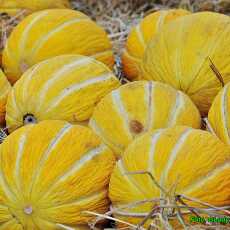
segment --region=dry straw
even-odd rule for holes
[[[177,182],[179,182],[179,177],[178,180],[168,191],[161,187],[157,181],[150,172],[145,171],[141,171],[137,172],[128,172],[125,174],[134,175],[139,174],[145,175],[147,174],[151,179],[154,185],[159,188],[161,197],[157,198],[149,199],[144,200],[117,207],[110,207],[110,211],[104,214],[100,214],[92,212],[85,211],[85,213],[91,215],[96,215],[96,220],[88,225],[94,230],[98,222],[104,219],[115,221],[116,223],[120,223],[127,226],[127,227],[119,229],[142,230],[172,230],[176,229],[171,225],[171,220],[175,220],[181,225],[181,229],[192,229],[196,230],[201,229],[230,229],[230,228],[217,223],[211,223],[206,221],[204,225],[192,225],[188,223],[184,220],[184,215],[189,214],[197,217],[202,218],[202,215],[210,216],[220,218],[225,218],[226,216],[230,216],[230,206],[222,207],[217,207],[207,203],[194,198],[189,197],[185,195],[176,193]],[[133,213],[125,212],[132,208],[145,203],[149,203],[150,202],[154,204],[154,208],[148,213]],[[126,222],[118,218],[114,218],[113,215],[123,216],[130,217],[138,217],[142,219],[138,225],[134,225],[131,223]],[[151,223],[147,229],[143,228],[145,223],[151,220]],[[197,205],[193,206],[189,205],[191,202]]]

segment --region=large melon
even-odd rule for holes
[[[210,207],[228,207],[230,204],[230,148],[213,135],[205,131],[179,126],[171,128],[158,130],[145,134],[135,140],[126,150],[123,156],[117,163],[111,177],[109,195],[113,205],[114,215],[116,218],[135,225],[141,223],[154,208],[159,207],[151,214],[157,219],[159,224],[159,216],[165,215],[160,223],[164,226],[163,221],[165,221],[167,216],[173,228],[168,228],[162,227],[162,229],[185,229],[180,222],[180,218],[170,214],[174,210],[174,214],[178,213],[177,207],[180,207],[181,214],[184,218],[185,223],[192,224],[189,221],[194,214],[185,206],[193,207],[201,217],[207,215],[207,209],[212,213]],[[154,220],[150,215],[144,226],[146,230]],[[184,204],[179,202],[179,197],[183,200]],[[210,204],[209,208],[204,204]],[[174,219],[173,223],[169,219]],[[184,199],[185,197],[191,200]]]
[[[96,105],[106,94],[120,86],[120,82],[107,66],[100,62],[92,58],[76,55],[63,55],[46,60],[34,66],[24,73],[14,86],[9,96],[7,103],[6,121],[10,131],[29,123],[35,123],[42,120],[53,119],[64,120],[75,123],[87,122],[91,115]]]
[[[97,59],[103,62],[112,68],[114,61],[111,43],[105,31],[87,16],[80,12],[68,9],[52,9],[48,10],[45,10],[34,13],[28,16],[15,27],[10,36],[3,52],[3,62],[4,70],[11,83],[15,83],[28,68],[39,62],[52,57],[65,54],[77,54],[95,57]]]
[[[149,44],[142,61],[142,69],[140,77],[145,79],[159,81],[169,84],[176,88],[181,90],[188,94],[198,107],[203,115],[206,115],[214,98],[223,85],[230,80],[230,20],[229,16],[217,13],[209,12],[201,12],[182,17],[177,19],[165,26],[162,30]]]
[[[139,24],[132,29],[127,39],[126,45],[122,57],[122,61],[124,72],[127,78],[131,80],[137,79],[139,74],[140,68],[140,64],[149,41],[160,31],[162,30],[163,26],[176,19],[176,18],[184,16],[189,14],[191,12],[181,9],[172,9],[170,10],[162,10],[152,13],[144,18]]]
[[[90,211],[99,213],[103,213],[107,211],[109,206],[109,201],[107,197],[109,178],[115,162],[113,154],[89,128],[70,124],[63,121],[44,121],[38,124],[25,126],[8,136],[0,147],[0,154],[1,158],[0,169],[0,228],[6,230],[50,230],[79,229],[77,225],[86,225],[96,217],[84,213],[84,211]]]

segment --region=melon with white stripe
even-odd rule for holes
[[[5,116],[6,108],[7,98],[9,93],[11,89],[11,86],[6,77],[1,69],[0,70],[0,124],[3,124],[5,121]]]
[[[230,17],[219,13],[211,12],[197,12],[177,19],[168,24],[156,35],[154,39],[150,41],[142,60],[140,78],[143,79],[163,82],[171,85],[175,88],[181,90],[190,96],[199,109],[203,116],[206,116],[213,100],[223,85],[230,81],[230,46]]]
[[[62,55],[46,60],[35,65],[24,73],[23,75],[13,87],[8,99],[7,104],[6,121],[10,131],[11,131],[25,124],[38,122],[42,120],[52,119],[65,120],[73,123],[86,122],[90,117],[96,104],[108,93],[114,89],[118,88],[121,85],[119,81],[107,66],[93,58],[77,55]]]
[[[175,127],[157,130],[145,134],[133,141],[126,150],[123,156],[117,163],[111,177],[110,183],[109,196],[113,204],[114,216],[118,219],[134,224],[139,224],[157,205],[162,206],[175,207],[175,202],[179,206],[184,206],[176,200],[176,196],[181,195],[218,207],[230,206],[230,148],[213,135],[208,132],[183,126],[173,126]],[[196,202],[184,200],[187,205],[196,208],[208,208]],[[174,220],[173,225],[176,224],[178,228],[171,229],[184,229],[179,223],[179,221]],[[149,218],[144,227],[148,228],[153,219]],[[160,211],[157,208],[154,213],[156,218]],[[185,213],[190,210],[183,208],[180,212]],[[164,203],[163,199],[168,200],[168,204]],[[165,209],[165,213],[171,210],[173,209]],[[183,218],[188,220],[188,215]],[[174,213],[178,212],[175,208]],[[190,213],[190,216],[195,214]]]
[[[31,125],[25,126],[15,131],[6,138],[0,148],[1,161],[0,168],[0,229],[15,229],[19,230],[28,229],[49,230],[60,229],[78,229],[77,225],[87,224],[95,217],[87,215],[83,211],[90,211],[99,213],[103,213],[107,211],[109,206],[108,196],[107,198],[109,178],[115,163],[115,158],[110,149],[103,144],[100,140],[89,128],[68,123],[64,121],[48,121],[50,120]]]
[[[127,78],[132,80],[133,79],[137,79],[139,72],[139,66],[144,55],[145,49],[148,43],[162,28],[166,24],[174,20],[179,17],[184,16],[189,14],[191,12],[181,9],[173,9],[169,10],[162,10],[152,13],[144,18],[139,24],[132,29],[127,39],[126,47],[123,53],[122,58],[123,68]]]
[[[69,0],[29,0],[0,0],[0,4],[1,8],[16,9],[28,9],[34,11],[43,10],[41,9],[58,8],[65,8],[70,7]]]
[[[18,26],[15,27],[10,36],[3,51],[3,62],[4,70],[7,76],[12,83],[16,82],[20,78],[21,74],[30,67],[39,62],[55,56],[67,54],[77,54],[95,57],[97,59],[103,62],[112,68],[114,61],[111,43],[105,31],[87,16],[80,12],[68,9],[50,9],[37,12],[30,15],[20,22]]]
[[[117,155],[119,157],[123,152],[128,144],[137,136],[147,131],[155,129],[168,127],[176,125],[185,125],[200,129],[200,115],[198,110],[189,97],[180,91],[176,90],[170,86],[159,82],[147,81],[135,81],[122,86],[108,94],[99,102],[94,111],[89,123],[90,126]]]
[[[230,83],[229,83],[225,85],[225,86],[218,94],[215,98],[209,111],[208,116],[208,120],[211,126],[211,131],[215,133],[222,141],[229,145],[230,145]]]

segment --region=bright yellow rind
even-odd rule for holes
[[[5,118],[6,104],[8,95],[11,89],[11,86],[6,77],[1,69],[0,70],[0,124],[3,124],[5,122]]]
[[[152,174],[156,181],[166,190],[174,187],[176,191],[171,191],[171,195],[176,194],[183,194],[187,196],[210,204],[215,206],[222,207],[229,204],[230,184],[230,148],[213,135],[205,131],[180,126],[176,126],[172,128],[164,129],[142,135],[129,145],[124,154],[122,159],[118,161],[111,177],[109,195],[114,208],[119,208],[120,205],[130,205],[134,202],[149,199],[159,198],[164,195],[154,183],[148,175],[128,175],[127,172],[148,171]],[[155,204],[151,201],[131,208],[121,210],[127,213],[149,213]],[[121,214],[115,216],[119,219],[135,224],[140,223],[143,218],[127,217]],[[201,207],[200,205],[194,202],[188,202],[188,206]],[[149,221],[145,226],[147,228],[150,223]]]
[[[179,17],[184,16],[190,14],[190,12],[186,10],[180,9],[172,9],[170,10],[161,10],[153,13],[145,17],[140,23],[140,24],[133,28],[132,29],[128,37],[126,44],[126,48],[123,53],[122,58],[123,68],[127,78],[132,80],[137,79],[139,72],[139,66],[143,57],[145,49],[149,41],[162,29],[164,25],[173,20]]]
[[[5,224],[10,229],[40,229],[53,230],[62,229],[57,225],[61,224],[78,230],[77,225],[85,225],[94,218],[94,216],[86,215],[82,211],[90,211],[100,213],[105,213],[108,209],[109,201],[107,197],[107,192],[110,174],[115,163],[115,159],[112,153],[89,128],[70,124],[63,121],[44,121],[36,125],[29,125],[21,128],[8,136],[0,147],[1,162],[0,171],[0,222]]]
[[[46,60],[34,66],[24,73],[20,80],[15,84],[8,98],[6,120],[10,130],[11,131],[23,125],[23,119],[26,114],[31,114],[39,121],[50,119],[66,120],[72,123],[86,122],[90,118],[97,103],[107,94],[120,86],[120,82],[108,67],[102,63],[92,58],[78,55],[63,55]]]
[[[0,0],[0,4],[1,8],[9,8],[14,9],[16,8],[27,9],[31,10],[36,11],[44,9],[53,8],[65,8],[70,7],[69,1],[67,0]]]
[[[77,54],[95,57],[97,59],[103,62],[112,68],[114,63],[114,60],[112,50],[112,45],[104,29],[99,26],[83,13],[74,10],[66,9],[51,9],[49,10],[45,10],[34,13],[28,16],[15,27],[10,36],[3,52],[3,64],[5,72],[10,82],[15,83],[28,68],[39,62],[52,57],[67,54]]]
[[[217,95],[214,100],[208,114],[208,120],[210,123],[212,131],[225,143],[229,145],[230,145],[230,131],[229,133],[230,127],[230,115],[229,117],[230,111],[230,84],[229,82]]]
[[[210,12],[202,12],[179,18],[165,26],[162,30],[149,44],[144,56],[142,64],[142,69],[140,77],[145,79],[159,81],[169,84],[176,88],[181,90],[188,94],[198,107],[202,115],[206,115],[213,100],[216,95],[223,85],[210,66],[212,61],[223,78],[224,83],[227,83],[230,79],[230,64],[229,46],[230,42],[230,18],[226,15]]]
[[[96,107],[90,120],[89,125],[117,155],[119,158],[127,146],[133,139],[144,132],[160,128],[169,127],[175,125],[185,125],[200,129],[200,115],[198,110],[188,96],[165,84],[149,81],[136,81],[122,86],[119,88],[113,91],[102,99]]]

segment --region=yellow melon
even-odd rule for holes
[[[173,20],[179,17],[184,16],[190,14],[190,12],[182,9],[173,9],[169,10],[161,10],[153,13],[147,16],[135,27],[131,31],[127,39],[126,46],[125,50],[122,56],[122,61],[124,72],[129,80],[137,79],[139,72],[139,66],[144,55],[145,48],[150,40],[162,29],[164,25]]]
[[[215,98],[211,107],[208,114],[208,120],[210,123],[212,131],[224,142],[229,145],[230,145],[230,83],[228,83],[218,94]]]
[[[5,122],[5,118],[6,104],[8,95],[11,89],[11,86],[6,77],[0,68],[0,124],[3,124]]]
[[[177,19],[165,26],[162,30],[149,44],[148,48],[145,53],[142,63],[142,69],[140,78],[149,79],[164,82],[169,84],[176,88],[181,90],[188,94],[198,107],[203,115],[207,114],[212,101],[218,92],[222,87],[222,85],[230,80],[230,46],[230,19],[228,16],[211,12],[201,12],[182,17]]]
[[[113,91],[102,99],[96,107],[90,120],[89,125],[117,155],[119,158],[129,143],[136,137],[144,132],[155,129],[172,126],[177,124],[191,126],[195,128],[200,128],[200,116],[199,111],[187,95],[163,83],[148,81],[136,81],[124,85]]]
[[[83,212],[90,211],[102,213],[108,211],[109,201],[107,197],[109,178],[115,163],[115,159],[113,154],[89,128],[76,125],[72,125],[67,122],[61,121],[44,121],[38,124],[25,126],[11,134],[6,138],[0,148],[1,161],[0,168],[0,215],[1,229],[13,230],[34,229],[40,230],[77,229],[77,225],[83,225],[96,218]]]
[[[128,222],[135,225],[141,222],[147,214],[157,206],[162,207],[165,205],[164,214],[171,213],[176,204],[179,206],[184,206],[175,199],[182,195],[181,199],[188,205],[195,208],[208,208],[199,202],[207,203],[216,207],[230,206],[230,148],[213,135],[208,132],[183,126],[178,126],[170,128],[157,130],[153,132],[145,134],[133,141],[126,150],[122,158],[117,163],[110,180],[109,196],[113,204],[114,216],[118,219]],[[146,223],[144,227],[148,227],[153,220],[150,218]],[[189,211],[187,208],[181,208],[181,214],[185,213]],[[184,197],[192,198],[194,201],[187,201]],[[181,226],[173,229],[185,229]],[[157,208],[155,214],[161,212]],[[179,223],[175,219],[174,225]],[[190,212],[190,216],[195,215]]]
[[[28,9],[33,11],[45,9],[52,8],[63,8],[70,7],[69,2],[69,0],[0,0],[0,7],[3,8],[14,8]]]
[[[77,55],[63,55],[49,59],[37,64],[25,72],[13,87],[7,102],[7,109],[6,117],[7,125],[11,131],[25,124],[31,123],[35,123],[42,120],[52,119],[64,120],[75,123],[76,122],[83,122],[88,120],[92,114],[94,107],[100,100],[103,97],[112,90],[120,86],[120,82],[110,70],[107,66],[93,58]]]
[[[13,84],[15,82],[20,78],[21,74],[30,67],[39,62],[52,57],[65,54],[77,54],[95,57],[97,59],[103,62],[112,68],[114,61],[111,43],[105,31],[87,16],[80,12],[68,9],[52,9],[48,10],[45,10],[34,13],[28,16],[15,27],[10,36],[3,52],[3,64],[6,75]]]

